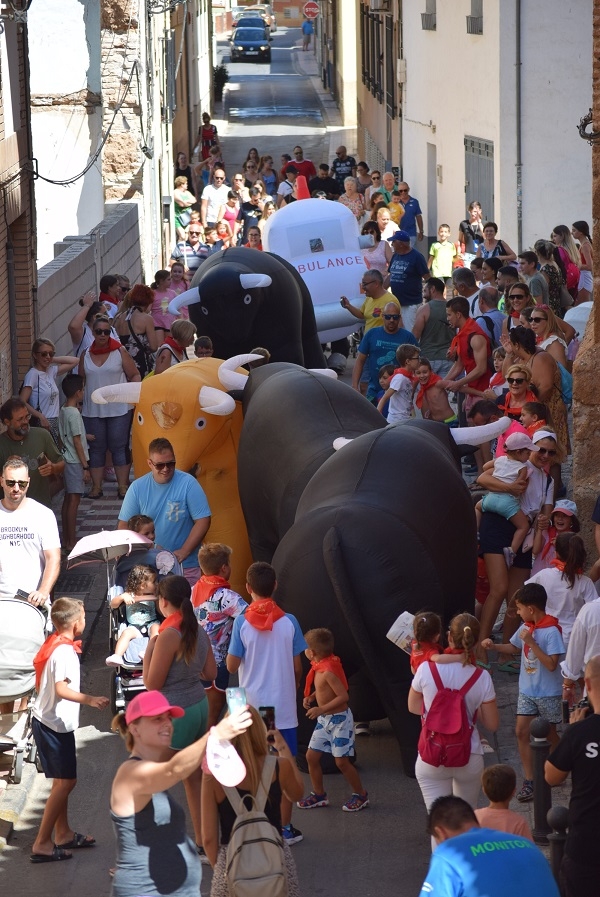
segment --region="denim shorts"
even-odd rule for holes
[[[558,724],[562,722],[562,695],[555,696],[533,697],[519,693],[516,714],[526,716],[537,716],[544,717],[549,723]]]
[[[81,463],[65,463],[63,474],[66,494],[82,494],[85,492],[83,475],[83,468]]]
[[[133,412],[129,410],[126,414],[113,417],[95,417],[83,416],[86,432],[94,436],[94,440],[89,442],[90,468],[104,468],[105,458],[107,450],[111,451],[114,467],[126,466],[131,460],[131,454],[129,448],[129,439]]]
[[[227,669],[226,662],[222,662],[217,665],[217,677],[213,680],[200,680],[206,691],[214,687],[216,691],[225,692],[225,691],[229,684],[229,672]]]
[[[77,773],[75,739],[74,732],[62,733],[56,732],[40,722],[37,718],[32,717],[32,729],[40,764],[47,779],[77,779]]]

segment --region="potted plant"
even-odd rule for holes
[[[221,101],[223,97],[223,91],[225,84],[229,81],[229,76],[227,68],[223,63],[213,68],[213,75],[214,95],[215,101]]]

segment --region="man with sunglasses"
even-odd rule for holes
[[[0,465],[5,463],[9,458],[19,457],[27,468],[31,479],[29,487],[29,497],[49,508],[51,504],[50,476],[62,476],[65,462],[48,430],[39,427],[31,428],[29,422],[31,416],[24,401],[18,397],[11,397],[0,408],[0,419],[7,429],[0,437]]]
[[[327,163],[320,163],[317,175],[308,182],[309,191],[312,197],[317,192],[324,192],[328,200],[336,201],[339,197],[341,191],[337,180],[329,175],[329,167]]]
[[[156,544],[171,551],[182,565],[184,575],[190,584],[194,585],[201,575],[197,555],[211,522],[211,513],[205,493],[195,478],[189,474],[176,469],[176,460],[172,445],[167,439],[157,438],[150,443],[148,461],[149,473],[133,481],[126,494],[119,515],[118,529],[127,529],[127,521],[134,515],[143,514],[152,518],[155,524]]]
[[[373,403],[380,389],[379,382],[379,370],[383,364],[395,363],[396,349],[403,344],[418,346],[417,340],[410,332],[401,326],[402,318],[399,305],[395,299],[386,303],[383,309],[383,326],[374,326],[365,333],[359,345],[356,359],[352,374],[352,386],[355,390],[360,391],[360,381],[365,364],[369,359],[369,381],[366,396]]]
[[[423,240],[423,224],[422,211],[418,200],[410,195],[409,190],[409,185],[405,182],[400,182],[397,188],[401,198],[400,201],[403,207],[404,213],[402,219],[402,226],[403,230],[407,231],[410,237],[410,245],[413,249],[416,242]]]
[[[202,193],[200,210],[202,226],[212,225],[216,225],[221,207],[226,204],[230,187],[225,182],[225,171],[221,168],[216,168],[213,175],[213,183],[206,186]]]
[[[356,171],[357,163],[354,157],[347,154],[347,150],[345,146],[341,144],[336,151],[336,158],[332,161],[331,169],[340,189],[340,195],[345,192],[344,181],[346,177],[356,177]]]
[[[202,241],[203,231],[201,225],[197,222],[191,222],[189,226],[187,240],[178,241],[171,255],[171,265],[176,262],[183,263],[186,272],[192,276],[202,263],[211,253],[211,246]],[[210,226],[214,228],[214,224]]]
[[[29,602],[37,606],[46,604],[60,572],[60,539],[55,515],[51,510],[28,496],[30,477],[27,465],[19,458],[14,457],[4,462],[0,479],[4,495],[0,502],[0,598],[13,598],[19,589],[27,594]]]
[[[316,177],[316,170],[314,165],[311,160],[304,158],[302,149],[300,146],[296,146],[293,151],[294,157],[294,166],[298,169],[298,173],[306,178],[308,183],[309,179]]]
[[[388,240],[392,245],[393,254],[388,266],[388,273],[385,283],[401,305],[404,324],[408,330],[412,330],[415,322],[417,311],[422,302],[422,289],[423,281],[429,279],[431,275],[425,259],[421,253],[411,247],[409,233],[403,229],[395,232]]]

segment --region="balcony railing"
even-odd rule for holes
[[[467,34],[482,35],[483,33],[483,16],[466,16]]]
[[[436,13],[421,13],[422,26],[422,30],[436,31]]]

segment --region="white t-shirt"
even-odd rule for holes
[[[487,671],[483,670],[481,675],[465,696],[465,703],[470,721],[482,703],[490,702],[495,699],[495,692],[491,676]],[[453,689],[460,689],[475,672],[475,668],[470,665],[463,667],[461,662],[450,664],[438,664],[437,669],[444,686]],[[423,663],[419,666],[412,683],[413,690],[423,695],[425,711],[429,709],[437,691],[428,663]],[[472,731],[471,744],[471,754],[482,754],[483,750],[476,725]]]
[[[17,588],[29,593],[37,589],[41,580],[45,565],[44,551],[60,547],[60,539],[55,515],[52,510],[30,498],[25,498],[16,510],[8,511],[0,501],[0,598],[14,597]]]
[[[527,488],[520,499],[521,509],[527,516],[536,516],[544,505],[554,505],[554,489],[553,480],[543,471],[528,461],[527,466],[530,471]]]
[[[521,469],[525,468],[529,471],[527,463],[508,458],[507,456],[501,456],[495,459],[493,471],[494,477],[505,483],[511,484],[515,482]]]
[[[409,378],[402,374],[395,374],[390,381],[390,388],[395,390],[389,401],[389,407],[387,421],[391,424],[412,418],[413,406],[412,398],[413,396],[413,384]]]
[[[555,567],[540,570],[526,582],[541,584],[547,592],[546,613],[557,618],[561,627],[563,640],[566,648],[578,613],[585,604],[594,601],[598,598],[594,584],[588,576],[576,574],[574,588],[570,589],[568,579]]]
[[[71,645],[59,645],[52,653],[44,668],[38,693],[33,709],[33,716],[46,726],[56,732],[63,733],[72,732],[76,730],[79,724],[79,717],[80,705],[73,701],[58,698],[55,688],[57,682],[68,681],[68,686],[75,691],[80,691],[80,665],[78,656]]]
[[[260,631],[248,623],[242,614],[235,619],[228,654],[242,658],[239,670],[239,684],[246,689],[248,703],[257,708],[261,706],[274,706],[276,727],[280,730],[294,728],[298,725],[296,705],[296,687],[293,659],[307,648],[300,626],[294,615],[286,614],[275,622],[271,631]]]
[[[226,204],[230,187],[226,185],[218,187],[209,184],[204,189],[202,196],[202,200],[207,200],[206,217],[206,222],[216,222],[218,217],[219,212],[222,205]]]
[[[561,662],[562,673],[567,678],[574,680],[583,677],[585,666],[590,658],[600,654],[600,598],[592,602],[586,603],[577,616],[571,635],[565,660]]]
[[[32,367],[26,374],[23,382],[23,386],[32,388],[29,403],[35,410],[39,409],[44,416],[49,419],[56,419],[59,413],[60,405],[59,391],[56,382],[56,378],[58,374],[58,365],[50,365],[45,372]]]

